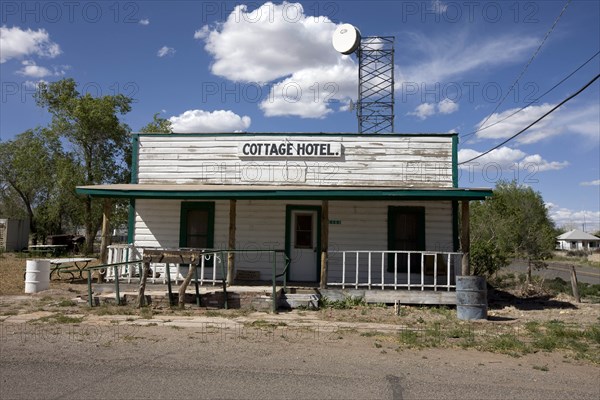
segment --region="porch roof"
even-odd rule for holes
[[[436,200],[482,200],[492,195],[492,189],[486,188],[412,188],[349,186],[320,187],[308,186],[276,186],[254,185],[208,185],[178,184],[114,184],[110,185],[81,186],[76,188],[76,193],[93,197],[116,198],[178,199],[248,199],[261,200],[282,199],[379,200],[399,200],[403,199]]]

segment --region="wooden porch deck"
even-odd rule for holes
[[[279,307],[290,308],[295,308],[299,306],[312,307],[317,305],[319,300],[324,297],[331,301],[339,301],[349,297],[356,298],[361,298],[368,304],[377,304],[384,303],[390,305],[398,304],[413,305],[456,305],[456,291],[447,291],[392,289],[343,289],[337,288],[319,289],[318,284],[290,283],[284,291],[282,286],[277,286],[278,300]],[[253,307],[258,310],[268,310],[271,306],[271,300],[272,286],[267,282],[253,282],[233,285],[227,288],[229,304],[231,308]],[[218,307],[222,302],[223,289],[219,286],[203,285],[199,287],[200,297],[205,299],[203,305]],[[168,290],[166,285],[158,284],[152,284],[147,287],[145,294],[152,304],[168,303]],[[94,285],[94,296],[101,301],[114,301],[114,284],[107,283]],[[137,299],[138,289],[138,284],[134,283],[121,283],[120,295],[126,302],[130,299]],[[195,288],[192,283],[186,290],[186,303],[195,303]]]

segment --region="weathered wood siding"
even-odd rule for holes
[[[330,201],[329,206],[330,220],[338,220],[342,223],[329,225],[329,251],[342,250],[387,250],[387,224],[388,206],[425,206],[426,250],[443,252],[452,251],[453,241],[451,202],[407,202],[397,201],[391,202],[369,201]],[[236,248],[241,250],[278,249],[285,249],[286,205],[320,205],[321,201],[281,201],[237,200],[237,217]],[[135,245],[139,247],[179,247],[181,200],[147,200],[137,199],[136,204],[135,235]],[[263,280],[270,280],[272,271],[272,260],[267,254],[247,253],[236,255],[236,268],[255,271],[259,271]],[[215,248],[226,249],[228,245],[228,221],[229,201],[217,200],[215,204],[215,217],[214,238]],[[330,256],[329,277],[337,279],[341,276],[341,258],[337,256]]]
[[[135,245],[139,247],[151,247],[174,248],[179,247],[181,216],[181,201],[177,200],[155,200],[139,199],[136,201],[135,236]],[[228,217],[229,205],[228,201],[223,200],[215,201],[215,220],[214,239],[215,245],[227,247],[228,223]]]
[[[448,252],[453,252],[452,203],[448,201],[424,201],[420,202],[408,201],[384,202],[353,202],[331,201],[330,206],[330,220],[341,220],[341,225],[329,225],[330,233],[330,251],[328,275],[330,280],[340,281],[342,274],[342,256],[332,252],[346,250],[388,250],[388,206],[416,206],[425,207],[425,251]],[[365,253],[359,257],[360,272],[359,278],[362,282],[366,282],[368,257]],[[381,255],[377,254],[372,257],[372,269],[374,276],[380,279],[381,273]],[[353,281],[355,277],[355,268],[346,268],[346,281]],[[387,256],[383,260],[386,269],[385,278],[386,282],[393,282],[393,273],[387,273]],[[348,258],[347,265],[355,266],[355,258]],[[416,282],[420,274],[413,271],[412,281]],[[398,282],[406,282],[405,278]]]
[[[330,239],[329,250],[387,250],[388,242],[388,206],[418,206],[425,207],[425,232],[426,250],[435,251],[453,251],[452,222],[452,205],[450,201],[429,202],[425,201],[418,202],[402,201],[387,202],[367,201],[354,202],[350,201],[330,201],[330,220],[340,220],[341,224],[337,225],[333,224],[329,225]]]
[[[156,183],[205,184],[262,184],[322,186],[388,186],[408,188],[430,187],[452,187],[452,137],[431,135],[413,136],[371,136],[319,135],[291,136],[287,139],[302,143],[323,142],[341,144],[342,152],[340,157],[304,158],[240,157],[238,146],[243,142],[250,141],[258,143],[285,141],[287,137],[279,135],[230,134],[214,135],[139,135],[138,182],[142,184]]]

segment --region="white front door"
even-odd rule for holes
[[[317,228],[319,221],[317,221],[317,211],[307,210],[295,210],[291,212],[290,235],[290,273],[289,277],[290,281],[309,282],[317,282]]]

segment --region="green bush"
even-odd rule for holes
[[[478,240],[472,242],[471,248],[470,261],[475,275],[485,276],[489,277],[501,269],[509,264],[507,257],[507,255],[491,242]]]
[[[555,295],[561,293],[572,295],[572,290],[571,283],[564,280],[559,277],[553,279],[545,282],[545,287],[547,291],[551,294]],[[578,289],[579,293],[582,298],[587,298],[594,299],[596,298],[600,300],[600,284],[590,284],[582,282],[578,282]]]
[[[571,251],[567,251],[566,255],[572,257],[587,257],[587,252],[583,250],[569,250]]]

